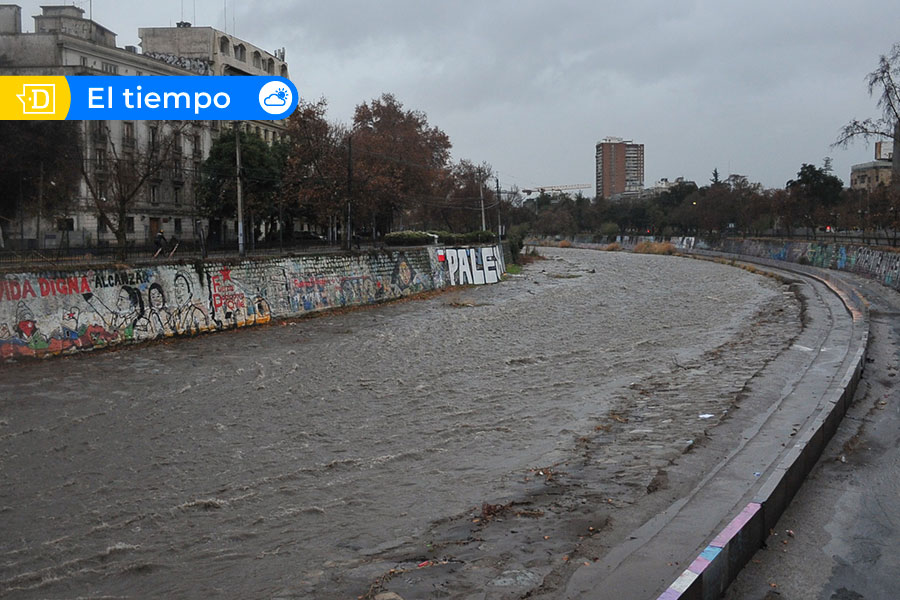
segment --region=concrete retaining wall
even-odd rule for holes
[[[862,375],[868,343],[868,313],[865,301],[852,286],[838,278],[818,275],[809,268],[799,267],[801,271],[822,281],[841,298],[859,328],[851,347],[851,358],[844,371],[838,374],[841,383],[824,399],[824,405],[810,424],[799,433],[792,446],[758,488],[753,498],[711,542],[671,586],[659,596],[657,600],[712,600],[720,597],[759,548],[763,546],[769,534],[819,459],[850,406]],[[774,265],[777,261],[789,259],[761,256],[760,264]],[[746,259],[747,255],[725,254],[731,258]],[[733,244],[731,249],[744,249],[743,245]],[[807,254],[799,253],[793,256],[798,260]],[[765,244],[756,247],[762,251],[766,250]]]
[[[778,242],[765,240],[742,239],[726,239],[716,245],[713,249],[729,253],[778,260],[855,273],[874,279],[888,287],[900,290],[900,253],[860,246],[808,241]]]
[[[454,285],[497,283],[505,270],[502,252],[497,246],[474,248],[422,248],[354,254],[313,255],[285,258],[187,264],[174,264],[50,272],[24,272],[0,276],[0,358],[49,356],[175,336],[184,336],[267,323],[274,318],[288,318],[339,307],[370,304]]]

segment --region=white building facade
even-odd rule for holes
[[[6,231],[9,239],[20,248],[86,247],[110,245],[116,238],[97,218],[96,196],[105,197],[103,188],[112,176],[110,165],[117,159],[146,152],[161,136],[173,135],[173,147],[167,166],[144,182],[126,217],[127,242],[138,246],[146,244],[161,230],[181,240],[197,240],[209,225],[198,209],[196,191],[200,168],[218,134],[231,124],[214,121],[174,122],[156,121],[82,121],[82,156],[95,189],[93,195],[84,179],[63,215],[54,215],[53,227],[46,227],[49,219],[31,214]],[[35,33],[22,33],[20,8],[15,5],[0,5],[0,75],[255,75],[274,74],[288,76],[283,51],[276,56],[213,28],[192,28],[185,22],[176,27],[139,29],[143,52],[134,46],[116,47],[116,34],[84,16],[83,9],[73,6],[42,6],[42,14],[34,17]],[[271,144],[285,135],[282,121],[251,121],[240,124],[245,130],[256,133]],[[236,239],[236,222],[229,227],[220,223],[220,242]]]

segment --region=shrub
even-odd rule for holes
[[[513,261],[513,262],[519,263],[519,256],[524,245],[524,239],[529,231],[529,224],[519,224],[513,226],[510,228],[507,236]]]
[[[456,245],[470,245],[496,242],[497,239],[496,234],[490,231],[477,231],[465,233],[454,233],[446,231],[431,231],[427,233],[438,235],[438,243],[451,246]]]
[[[612,243],[607,245],[604,249],[604,250],[609,251],[619,251],[622,249],[619,243],[615,242]]]
[[[561,248],[570,248],[572,247],[572,243],[568,240],[563,240],[559,242],[558,246]]]
[[[413,246],[428,245],[433,241],[433,237],[427,233],[414,231],[402,231],[398,232],[394,232],[384,235],[384,243],[391,246]]]
[[[676,250],[673,244],[666,242],[640,242],[635,247],[633,251],[635,253],[647,254],[670,255],[674,254]]]
[[[619,226],[614,222],[604,222],[600,227],[600,232],[602,236],[612,237],[616,236],[619,232]]]

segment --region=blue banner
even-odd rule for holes
[[[288,79],[268,76],[67,76],[66,81],[69,88],[70,102],[66,120],[277,120],[288,117],[298,105],[299,97],[296,87]]]

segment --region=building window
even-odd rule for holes
[[[65,218],[57,218],[57,231],[74,231],[74,218]]]
[[[123,145],[132,149],[135,145],[135,128],[133,122],[123,122]]]
[[[118,66],[112,63],[102,62],[101,65],[101,69],[104,73],[113,74],[113,75],[118,74]]]
[[[151,153],[157,149],[158,141],[158,127],[152,125],[149,129],[149,143],[150,149]]]
[[[105,121],[100,120],[96,121],[92,121],[90,126],[91,136],[95,143],[100,144],[105,144],[106,140],[106,125]]]
[[[230,43],[227,37],[221,37],[220,40],[220,52],[222,55],[229,56],[229,51]]]
[[[173,197],[174,201],[176,204],[180,204],[182,198],[182,194],[181,192],[182,188],[179,186],[175,186],[174,189],[174,193]]]
[[[132,235],[135,231],[135,224],[134,217],[126,217],[126,233],[132,233]]]
[[[176,218],[175,220],[174,218],[174,233],[178,235],[182,234],[182,221],[180,218]],[[177,192],[177,187],[176,190]]]
[[[80,57],[80,62],[81,66],[86,67],[88,66],[88,61],[87,57],[83,56]]]
[[[158,204],[159,200],[159,185],[151,185],[149,189],[150,199],[150,204]]]

